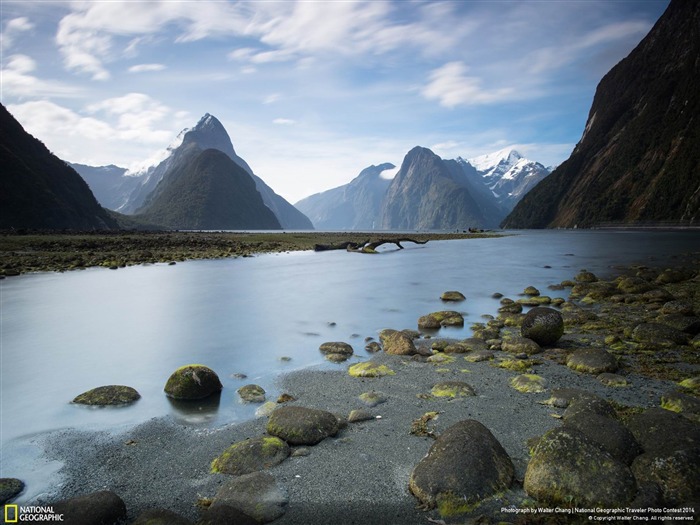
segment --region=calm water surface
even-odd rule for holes
[[[104,269],[29,275],[0,280],[1,443],[5,444],[16,438],[58,428],[109,429],[168,414],[186,424],[219,425],[253,416],[255,407],[240,403],[235,389],[251,381],[262,386],[276,399],[275,378],[282,372],[317,365],[335,369],[348,366],[325,363],[317,348],[325,341],[351,342],[356,352],[355,360],[366,358],[364,338],[377,336],[382,328],[415,328],[418,316],[447,307],[438,298],[445,290],[461,290],[468,300],[453,307],[466,313],[466,327],[445,332],[454,337],[469,337],[469,324],[479,321],[482,314],[495,314],[499,302],[490,297],[495,291],[513,297],[530,284],[553,296],[564,294],[546,290],[548,285],[572,278],[583,267],[602,275],[614,273],[612,266],[631,263],[662,264],[667,258],[700,248],[700,233],[663,233],[608,231],[531,231],[504,238],[435,242],[424,245],[407,244],[405,250],[387,250],[376,256],[341,252],[300,252],[235,259],[133,267],[112,271]],[[217,404],[173,405],[163,393],[163,387],[172,370],[189,363],[205,363],[218,373],[225,387]],[[143,397],[131,407],[94,409],[69,404],[71,399],[85,390],[108,384],[125,384],[136,388]],[[247,380],[234,379],[235,372],[247,374]]]

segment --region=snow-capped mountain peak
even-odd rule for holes
[[[469,163],[479,171],[484,172],[490,171],[499,166],[513,166],[524,157],[516,150],[509,147],[495,152],[479,156],[468,160]]]

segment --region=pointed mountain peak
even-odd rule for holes
[[[524,157],[516,150],[511,147],[507,147],[498,151],[473,158],[467,161],[480,171],[487,171],[499,165],[514,165]]]

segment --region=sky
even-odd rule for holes
[[[398,165],[413,146],[428,147],[443,158],[470,158],[509,147],[547,166],[564,162],[581,136],[598,81],[639,43],[667,7],[669,0],[590,0],[332,1],[114,0],[74,1],[0,0],[0,100],[25,128],[63,160],[99,166],[113,164],[134,170],[157,159],[183,128],[193,127],[206,112],[215,116],[225,125],[236,151],[269,186],[292,203],[308,195],[345,184],[370,165],[391,162]]]

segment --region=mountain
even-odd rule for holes
[[[447,163],[427,148],[416,147],[407,153],[398,172],[390,184],[383,201],[381,217],[381,228],[388,230],[440,230],[463,229],[471,227],[490,227],[497,224],[498,208],[492,197],[490,202],[480,201],[474,191],[469,190],[471,185],[458,163]]]
[[[76,172],[63,161],[54,155],[38,140],[26,132],[13,116],[0,103],[0,197],[0,229],[24,228],[35,229],[74,229],[78,230],[117,229],[119,225],[98,203],[88,186]]]
[[[141,221],[159,224],[169,228],[198,230],[235,229],[281,229],[280,224],[274,214],[265,204],[250,175],[223,152],[212,148],[202,150],[196,142],[183,142],[166,173],[135,216]]]
[[[381,174],[387,170],[395,168],[392,163],[384,163],[377,166],[373,165],[364,169],[348,184],[309,196],[296,203],[295,207],[310,218],[316,229],[325,230],[373,230],[379,227],[382,201],[392,180],[383,178]]]
[[[549,174],[551,170],[536,162],[523,157],[518,151],[508,148],[496,152],[469,159],[469,163],[475,168],[498,201],[507,211],[511,211],[516,204],[527,193]]]
[[[692,0],[673,0],[649,33],[631,53],[608,72],[598,85],[582,137],[569,158],[522,199],[502,225],[507,228],[586,227],[602,223],[626,224],[652,222],[670,222],[691,225],[700,221],[700,57],[700,2]]]
[[[275,193],[264,181],[254,174],[247,162],[237,155],[227,132],[219,120],[209,114],[205,114],[193,128],[183,130],[168,148],[164,159],[157,164],[132,173],[123,172],[120,183],[110,179],[112,173],[94,172],[97,168],[75,165],[80,174],[89,182],[100,188],[110,186],[111,190],[104,192],[100,191],[97,196],[106,207],[107,203],[119,205],[114,209],[122,213],[133,214],[143,207],[148,197],[155,189],[166,173],[175,168],[179,158],[178,151],[192,144],[197,145],[201,150],[212,149],[221,151],[242,168],[253,178],[257,189],[266,204],[273,212],[284,229],[313,229],[311,221],[284,199]],[[95,175],[105,175],[110,181],[106,182]],[[125,192],[129,195],[124,198]]]
[[[95,167],[76,163],[68,163],[87,183],[96,198],[101,205],[110,210],[119,210],[123,208],[128,201],[129,197],[140,184],[140,179],[137,177],[125,176],[127,169],[112,165]]]

